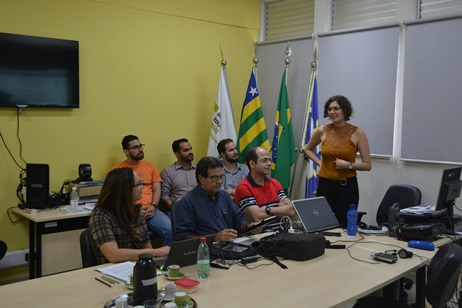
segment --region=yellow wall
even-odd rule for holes
[[[27,109],[19,117],[19,133],[22,144],[22,156],[28,163],[46,163],[50,165],[50,189],[57,192],[64,180],[77,178],[77,168],[80,163],[91,163],[94,179],[103,179],[109,168],[124,159],[120,144],[122,137],[128,134],[137,134],[145,145],[145,159],[154,162],[160,170],[175,160],[171,147],[172,140],[184,137],[191,140],[197,161],[206,154],[211,117],[217,93],[220,70],[220,44],[228,64],[227,69],[235,122],[238,123],[251,68],[255,42],[258,34],[260,0],[19,0],[0,0],[0,32],[78,40],[80,45],[80,109],[64,110],[49,110]],[[0,143],[0,213],[0,239],[6,240],[10,251],[28,248],[28,223],[11,223],[6,213],[8,208],[17,205],[18,201],[15,194],[20,170],[8,153],[4,145]],[[16,136],[17,112],[14,108],[0,109],[0,130],[10,151],[21,166],[26,167],[20,156],[20,146]],[[0,276],[6,277],[12,271],[0,272]],[[19,219],[12,214],[11,220]]]

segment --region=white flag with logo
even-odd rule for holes
[[[212,118],[210,136],[207,154],[209,156],[219,157],[216,146],[221,139],[229,138],[236,142],[236,133],[234,123],[232,110],[227,81],[226,71],[224,66],[221,71],[217,100],[214,106],[214,110]]]

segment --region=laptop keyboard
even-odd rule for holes
[[[167,258],[168,257],[154,257],[154,261],[156,262],[156,267],[160,270],[162,271],[164,269]]]

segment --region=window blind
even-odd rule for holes
[[[332,0],[332,30],[339,30],[363,27],[379,26],[396,22],[397,8],[397,0]]]
[[[421,0],[420,9],[420,18],[432,18],[445,16],[458,14],[462,14],[462,0]]]
[[[311,35],[314,31],[314,0],[283,0],[281,1],[265,3],[265,41],[269,41],[307,35]]]

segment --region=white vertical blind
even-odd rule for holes
[[[314,0],[281,0],[281,1],[265,3],[265,41],[269,41],[307,35],[311,35],[314,30]]]
[[[332,30],[339,30],[363,27],[378,26],[391,23],[396,22],[397,8],[397,0],[332,0]]]
[[[462,14],[462,0],[421,0],[420,11],[420,18],[432,18],[446,16],[451,15]]]

